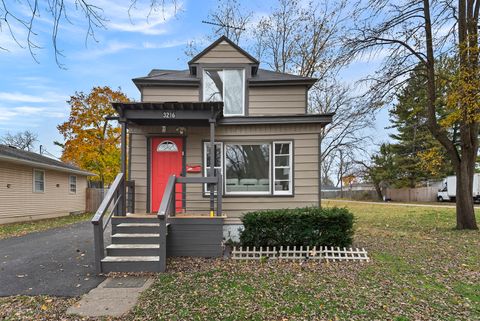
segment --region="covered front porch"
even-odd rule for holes
[[[119,116],[114,118],[121,124],[121,171],[117,176],[92,220],[94,231],[96,269],[98,273],[117,271],[166,271],[166,256],[190,256],[217,257],[222,255],[223,221],[225,217],[222,210],[222,174],[213,166],[200,173],[204,175],[193,177],[186,177],[187,170],[184,156],[185,136],[185,127],[203,127],[208,128],[210,135],[208,143],[210,164],[215,164],[215,131],[217,122],[222,116],[223,102],[166,102],[164,103],[112,103]],[[132,167],[137,166],[129,155],[129,128],[147,128],[151,125],[162,131],[149,134],[147,140],[147,163],[142,165],[147,183],[145,211],[137,211],[136,189],[142,188],[131,179]],[[202,197],[194,202],[202,204],[193,211],[191,206],[187,206],[186,189],[190,184],[201,188]],[[105,247],[104,233],[111,223],[111,244]]]

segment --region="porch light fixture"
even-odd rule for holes
[[[167,127],[166,126],[162,126],[162,133],[166,133],[167,129]]]
[[[184,127],[178,127],[177,126],[176,131],[179,135],[185,135],[186,133],[186,128]]]

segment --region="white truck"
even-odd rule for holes
[[[444,184],[442,188],[438,190],[437,197],[438,202],[448,201],[455,201],[456,197],[456,176],[449,176],[444,180]],[[473,187],[473,196],[474,202],[480,202],[480,173],[476,173],[478,174],[474,174]]]

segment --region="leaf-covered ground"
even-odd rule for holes
[[[169,262],[169,273],[159,274],[153,286],[143,294],[139,303],[129,315],[124,316],[121,320],[392,320],[480,320],[480,231],[458,231],[451,229],[455,224],[454,210],[445,208],[422,208],[348,203],[342,205],[350,208],[357,216],[355,246],[366,248],[373,260],[369,263],[339,263],[245,262],[193,259],[176,259]],[[15,320],[43,319],[47,320],[74,319],[63,314],[71,299],[17,297],[0,299],[0,319]],[[39,318],[32,318],[34,311],[38,312]],[[44,312],[50,309],[55,312],[51,315]],[[341,205],[330,202],[326,206]]]
[[[64,226],[75,223],[91,219],[92,215],[91,213],[85,213],[85,214],[62,216],[64,217],[53,218],[34,221],[25,222],[8,224],[0,225],[0,239],[11,237],[24,235],[33,232],[41,231],[53,228]]]

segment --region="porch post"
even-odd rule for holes
[[[127,125],[126,120],[120,120],[121,128],[121,169],[120,169],[123,174],[123,179],[120,185],[119,190],[121,197],[119,204],[119,216],[126,216],[127,209],[126,207],[127,201],[126,203],[127,196],[126,192],[127,162]]]
[[[215,163],[215,119],[211,117],[210,122],[210,149],[209,147],[210,153],[210,167],[209,171],[208,176],[213,177],[215,176],[215,171],[214,167]],[[214,184],[209,184],[210,198],[210,216],[213,216],[215,203],[214,205]]]

